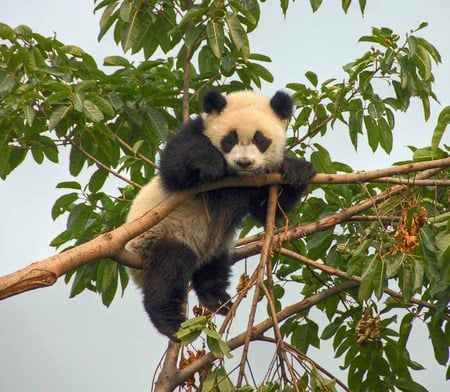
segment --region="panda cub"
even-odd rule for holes
[[[225,97],[216,91],[208,91],[203,98],[203,114],[189,122],[169,140],[161,154],[159,174],[143,187],[133,202],[127,220],[131,221],[139,217],[173,193],[232,176],[251,176],[271,172],[280,172],[288,184],[281,186],[278,201],[278,217],[292,209],[306,189],[308,181],[314,176],[315,171],[311,163],[285,156],[286,128],[293,111],[293,104],[290,96],[280,90],[270,99],[250,91],[233,92]],[[268,192],[268,186],[258,187],[240,187],[219,189],[200,194],[184,202],[159,223],[127,244],[126,248],[140,256],[144,263],[142,271],[131,270],[134,280],[142,289],[144,307],[152,322],[159,332],[177,342],[175,335],[184,319],[183,305],[186,300],[188,286],[191,282],[201,304],[211,312],[226,315],[232,304],[226,291],[230,274],[230,262],[228,254],[236,230],[246,215],[251,215],[261,222],[265,221]]]

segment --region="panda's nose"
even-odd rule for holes
[[[242,168],[245,169],[252,165],[254,161],[248,158],[241,158],[236,160],[236,164]]]

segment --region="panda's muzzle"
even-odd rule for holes
[[[240,158],[235,160],[236,165],[243,169],[247,169],[254,164],[254,160],[247,158]]]

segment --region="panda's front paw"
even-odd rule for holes
[[[225,166],[225,162],[215,162],[197,161],[195,164],[194,169],[197,171],[200,183],[207,183],[216,181],[224,177],[226,173]]]
[[[224,293],[218,297],[212,296],[203,296],[199,297],[201,305],[211,312],[224,316],[226,316],[230,310],[233,304],[229,295]]]
[[[292,158],[286,157],[281,167],[280,172],[283,178],[289,185],[296,186],[304,185],[308,184],[310,180],[316,173],[316,172],[311,162],[299,160]]]

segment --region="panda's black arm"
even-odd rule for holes
[[[276,214],[277,219],[282,218],[283,213],[287,213],[293,209],[307,189],[309,181],[316,173],[315,169],[311,163],[286,156],[280,170],[281,174],[288,184],[282,184],[280,187],[280,192],[278,196],[278,206]],[[252,197],[250,208],[251,215],[261,222],[265,222],[269,187],[265,186],[266,187],[256,188]]]
[[[167,143],[161,154],[160,163],[160,175],[162,179],[164,187],[170,191],[179,191],[196,187],[201,184],[217,181],[226,175],[225,162],[223,155],[214,147],[210,141],[203,133],[203,122],[201,117],[191,121],[179,132],[172,137]]]

